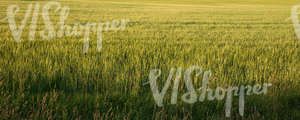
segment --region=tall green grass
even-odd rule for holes
[[[273,84],[267,95],[261,96],[246,96],[246,102],[244,119],[299,119],[300,99],[300,54],[299,41],[295,35],[293,26],[290,21],[285,21],[290,15],[290,8],[298,3],[292,1],[268,0],[264,1],[254,0],[228,0],[216,1],[200,0],[196,1],[190,0],[166,0],[162,1],[146,0],[141,1],[133,0],[122,1],[114,0],[110,1],[94,0],[69,0],[61,1],[62,5],[71,7],[70,14],[66,22],[67,24],[111,21],[115,19],[129,18],[130,22],[124,31],[112,32],[104,32],[103,37],[103,47],[101,53],[97,51],[96,34],[91,35],[90,49],[87,54],[83,54],[83,40],[79,37],[67,37],[51,40],[45,40],[37,35],[36,41],[28,41],[29,25],[24,30],[21,43],[15,42],[9,28],[7,21],[0,21],[0,87],[1,91],[0,104],[0,119],[7,119],[133,119],[225,119],[224,101],[205,101],[190,105],[181,101],[176,105],[170,105],[171,89],[165,97],[164,108],[157,107],[153,99],[150,87],[142,84],[148,81],[148,76],[151,69],[158,68],[162,70],[162,77],[159,81],[161,87],[167,78],[171,68],[183,67],[184,69],[196,65],[212,72],[210,87],[219,86],[223,87],[269,83]],[[43,4],[50,1],[36,1],[0,0],[0,18],[6,18],[6,10],[9,5],[18,4],[22,9],[17,18],[19,24],[22,19],[28,4],[37,2]],[[232,112],[231,119],[241,119],[238,113],[238,102],[234,102]],[[201,77],[194,79],[195,88],[199,88],[201,84]],[[58,13],[51,13],[51,20],[57,22],[59,18]],[[182,83],[179,90],[181,96],[186,90]],[[39,15],[39,30],[45,27]]]

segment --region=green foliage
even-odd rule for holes
[[[7,21],[0,21],[0,87],[1,91],[0,104],[0,119],[7,119],[92,119],[205,119],[221,119],[225,117],[224,106],[224,101],[208,101],[191,105],[183,103],[180,99],[178,105],[170,105],[170,93],[166,96],[163,108],[158,108],[154,102],[150,88],[141,84],[148,82],[148,75],[151,69],[157,68],[162,69],[163,78],[159,79],[160,84],[165,82],[171,68],[178,67],[187,68],[194,65],[200,66],[205,70],[211,70],[212,74],[211,86],[235,86],[268,83],[274,84],[266,96],[252,96],[246,98],[245,119],[294,119],[299,118],[300,62],[300,44],[295,35],[293,25],[284,20],[290,16],[290,8],[297,3],[278,0],[212,0],[145,0],[141,1],[133,0],[122,1],[114,0],[109,1],[91,0],[70,0],[68,1],[61,1],[62,5],[71,7],[70,14],[66,22],[67,24],[110,21],[117,19],[129,18],[130,22],[125,31],[111,32],[104,32],[103,37],[103,47],[101,53],[97,53],[96,34],[91,35],[90,49],[87,54],[83,54],[83,42],[81,37],[68,37],[52,40],[44,40],[38,35],[35,41],[28,41],[29,25],[24,30],[21,43],[16,43],[13,39]],[[24,1],[20,3],[9,0],[0,0],[0,18],[5,18],[8,5],[17,4],[22,6],[21,12],[25,12],[27,4],[36,2]],[[238,114],[238,105],[233,104],[232,119],[242,119]],[[199,88],[201,84],[201,77],[194,79],[195,88]],[[58,13],[52,13],[51,20],[59,21]],[[38,30],[45,28],[40,16]],[[24,14],[18,13],[18,25],[23,18]],[[180,95],[185,92],[183,83],[180,87]],[[43,4],[49,1],[38,1]]]

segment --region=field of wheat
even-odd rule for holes
[[[152,0],[56,0],[61,6],[60,10],[55,11],[56,6],[51,7],[49,14],[55,34],[51,39],[41,35],[42,31],[48,27],[42,14],[43,8],[51,0],[0,0],[0,119],[158,119],[272,119],[300,119],[300,42],[295,33],[292,21],[288,19],[291,15],[291,8],[298,2],[289,0]],[[181,96],[187,92],[184,82],[179,83],[179,94],[177,104],[170,104],[172,86],[167,92],[163,100],[164,106],[160,107],[155,102],[150,86],[146,84],[149,80],[149,74],[152,69],[161,69],[161,75],[157,80],[160,91],[165,83],[172,68],[180,68],[184,71],[192,66],[200,66],[204,71],[211,71],[210,88],[260,84],[269,83],[273,84],[265,95],[254,95],[246,96],[245,101],[244,116],[239,115],[239,98],[234,96],[230,117],[225,116],[225,100],[217,100],[198,102],[191,104],[182,101]],[[98,50],[97,33],[90,31],[88,51],[84,53],[84,36],[69,35],[65,34],[58,36],[59,26],[55,26],[60,20],[61,10],[65,6],[71,8],[65,23],[73,27],[77,23],[81,24],[107,22],[128,20],[125,28],[117,30],[103,30],[101,51]],[[34,10],[38,10],[35,37],[31,40],[31,23],[34,14],[30,14],[18,43],[9,22],[8,8],[13,5],[18,6],[19,10],[15,14],[16,26],[20,26],[27,13],[34,13]],[[192,82],[195,88],[201,87],[202,73],[197,77],[192,77]],[[32,4],[32,11],[28,12],[29,5]]]

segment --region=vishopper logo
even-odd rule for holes
[[[184,82],[187,92],[181,96],[182,101],[186,103],[192,104],[198,101],[202,102],[206,99],[210,101],[215,100],[221,100],[225,99],[225,116],[230,117],[232,107],[233,97],[238,96],[239,98],[239,112],[240,116],[244,116],[245,100],[246,96],[252,95],[256,95],[267,94],[268,88],[273,85],[270,83],[264,83],[263,85],[257,84],[253,86],[247,85],[242,85],[239,87],[234,86],[234,87],[230,86],[227,88],[218,87],[214,90],[208,86],[209,84],[211,73],[210,71],[203,71],[202,87],[198,89],[195,89],[192,80],[193,76],[193,72],[196,72],[195,76],[199,76],[202,72],[201,67],[197,66],[192,66],[185,71],[183,76]],[[155,101],[158,106],[161,107],[163,106],[163,99],[166,94],[169,87],[170,87],[172,79],[175,73],[174,84],[171,95],[171,104],[177,104],[177,99],[179,88],[180,81],[182,74],[182,68],[177,68],[179,69],[171,68],[170,72],[166,82],[161,91],[158,90],[158,85],[156,81],[161,75],[161,69],[154,69],[150,71],[149,77],[149,81],[143,85],[149,84]],[[200,92],[199,96],[196,94]]]
[[[84,44],[83,47],[84,53],[88,52],[90,36],[90,32],[95,32],[97,35],[97,44],[98,52],[100,52],[102,48],[102,43],[103,31],[116,31],[125,29],[126,25],[129,21],[128,19],[116,20],[109,22],[103,22],[93,23],[89,22],[85,24],[75,23],[73,26],[65,24],[65,20],[66,20],[70,12],[70,8],[66,6],[62,6],[59,2],[48,2],[42,9],[41,15],[45,25],[45,29],[41,30],[40,35],[43,39],[47,40],[51,40],[55,38],[55,37],[62,38],[64,35],[68,37],[73,36],[83,36],[84,40]],[[39,13],[40,9],[40,5],[38,2],[33,10],[33,4],[29,4],[25,14],[24,18],[21,22],[21,25],[18,27],[15,20],[15,16],[20,9],[20,7],[16,5],[12,5],[8,7],[7,12],[7,17],[2,20],[8,20],[9,26],[13,36],[16,42],[20,42],[23,31],[32,12],[32,18],[30,26],[28,40],[34,40],[35,38]],[[54,12],[60,12],[59,22],[55,27],[50,19],[50,12],[55,6]],[[57,32],[54,30],[59,29]]]
[[[300,40],[300,27],[299,16],[300,12],[299,8],[300,10],[300,5],[296,5],[292,7],[291,12],[291,17],[287,19],[287,20],[291,19],[295,30],[295,32],[299,40]]]

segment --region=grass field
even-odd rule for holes
[[[70,12],[66,24],[110,21],[124,19],[131,19],[124,30],[103,32],[102,52],[97,52],[96,33],[90,35],[90,48],[87,54],[83,53],[83,37],[65,36],[51,40],[46,40],[37,34],[46,27],[40,14],[39,16],[36,37],[34,41],[28,40],[30,25],[25,26],[20,43],[16,42],[10,30],[8,21],[1,19],[7,17],[7,8],[11,5],[17,5],[21,7],[15,18],[19,26],[24,17],[28,4],[40,3],[41,7],[50,1],[44,0],[0,0],[0,113],[0,119],[225,119],[224,100],[199,102],[192,104],[184,103],[178,96],[178,104],[174,105],[170,104],[171,87],[166,94],[163,107],[158,107],[155,102],[149,85],[142,85],[147,82],[150,71],[157,68],[162,70],[162,77],[158,79],[160,86],[164,84],[171,68],[181,67],[184,69],[196,65],[206,70],[210,70],[212,74],[210,85],[211,89],[219,86],[223,87],[272,83],[267,95],[255,95],[247,96],[245,100],[245,114],[242,118],[238,112],[238,102],[234,102],[230,119],[300,119],[300,42],[296,36],[292,22],[286,20],[291,14],[291,8],[300,2],[293,0],[63,0],[58,0],[63,6],[70,6]],[[50,12],[51,20],[56,24],[59,20],[59,12]],[[194,77],[193,82],[195,88],[201,87],[201,77]],[[179,85],[180,96],[187,91],[183,83]],[[236,96],[233,101],[239,101]]]

